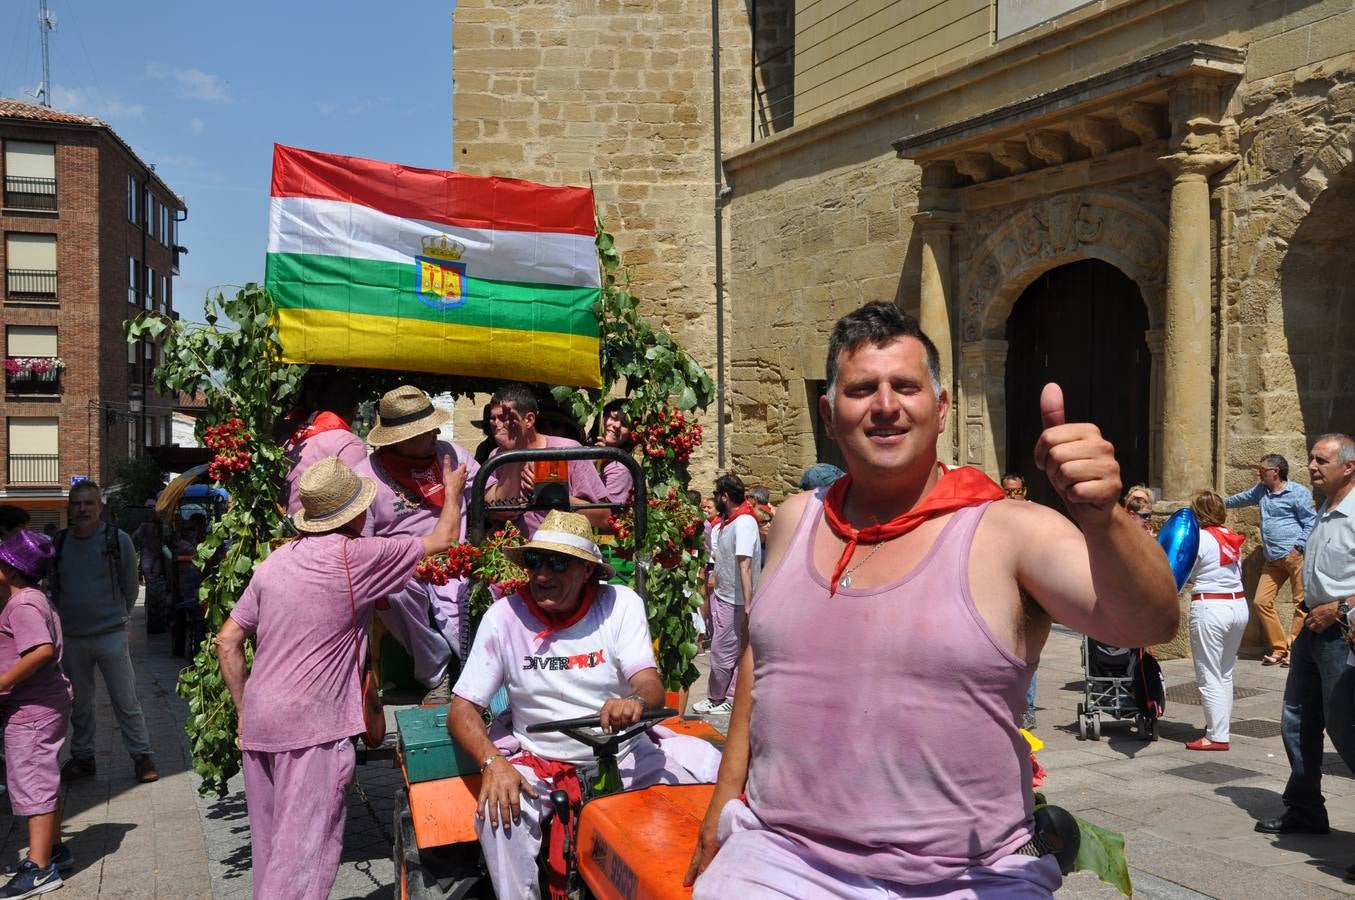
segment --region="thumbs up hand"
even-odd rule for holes
[[[1045,472],[1051,484],[1064,501],[1070,513],[1079,522],[1111,515],[1118,500],[1121,488],[1120,469],[1111,444],[1103,438],[1097,426],[1091,423],[1066,424],[1063,393],[1059,385],[1050,383],[1041,391],[1040,406],[1044,429],[1035,447],[1034,456],[1036,465]]]

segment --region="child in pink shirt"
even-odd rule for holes
[[[58,754],[63,746],[72,698],[71,686],[61,669],[62,634],[59,621],[45,594],[36,587],[49,570],[55,552],[48,538],[22,529],[0,541],[0,692],[0,719],[3,723],[8,788],[13,812],[28,817],[29,851],[26,859],[6,873],[13,877],[0,891],[0,898],[32,897],[63,885],[58,869],[74,863],[68,848],[58,842],[60,830]]]

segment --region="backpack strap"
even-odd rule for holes
[[[125,602],[120,580],[121,556],[121,548],[118,529],[111,523],[104,523],[105,541],[105,555],[109,565],[110,577],[114,594],[120,602]]]
[[[68,529],[60,529],[54,537],[54,552],[53,563],[49,580],[49,587],[51,591],[51,599],[54,606],[60,604],[61,594],[61,582],[60,571],[61,555],[68,533]]]

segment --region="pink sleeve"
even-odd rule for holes
[[[243,630],[249,633],[254,633],[257,629],[259,618],[259,591],[256,584],[259,575],[257,569],[255,574],[245,591],[232,609],[230,616]]]
[[[367,456],[366,447],[362,440],[353,435],[351,440],[345,441],[336,454],[343,463],[351,468],[364,461]]]
[[[424,554],[422,538],[410,537],[383,538],[382,537],[351,539],[347,545],[349,570],[356,598],[360,604],[365,600],[374,603],[376,599],[392,593],[404,585],[412,575],[415,567]]]
[[[16,607],[9,620],[13,634],[16,649],[20,655],[45,644],[53,644],[55,640],[48,621],[42,610],[31,604],[25,603]]]
[[[587,460],[572,461],[569,466],[569,487],[570,495],[595,502],[607,502],[609,498],[607,489],[601,478],[593,461]]]

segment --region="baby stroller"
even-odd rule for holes
[[[1118,721],[1133,720],[1141,740],[1157,741],[1157,721],[1165,711],[1165,690],[1160,667],[1154,657],[1143,648],[1120,648],[1098,642],[1083,635],[1081,656],[1084,678],[1084,701],[1077,706],[1079,739],[1100,740],[1102,715]]]

